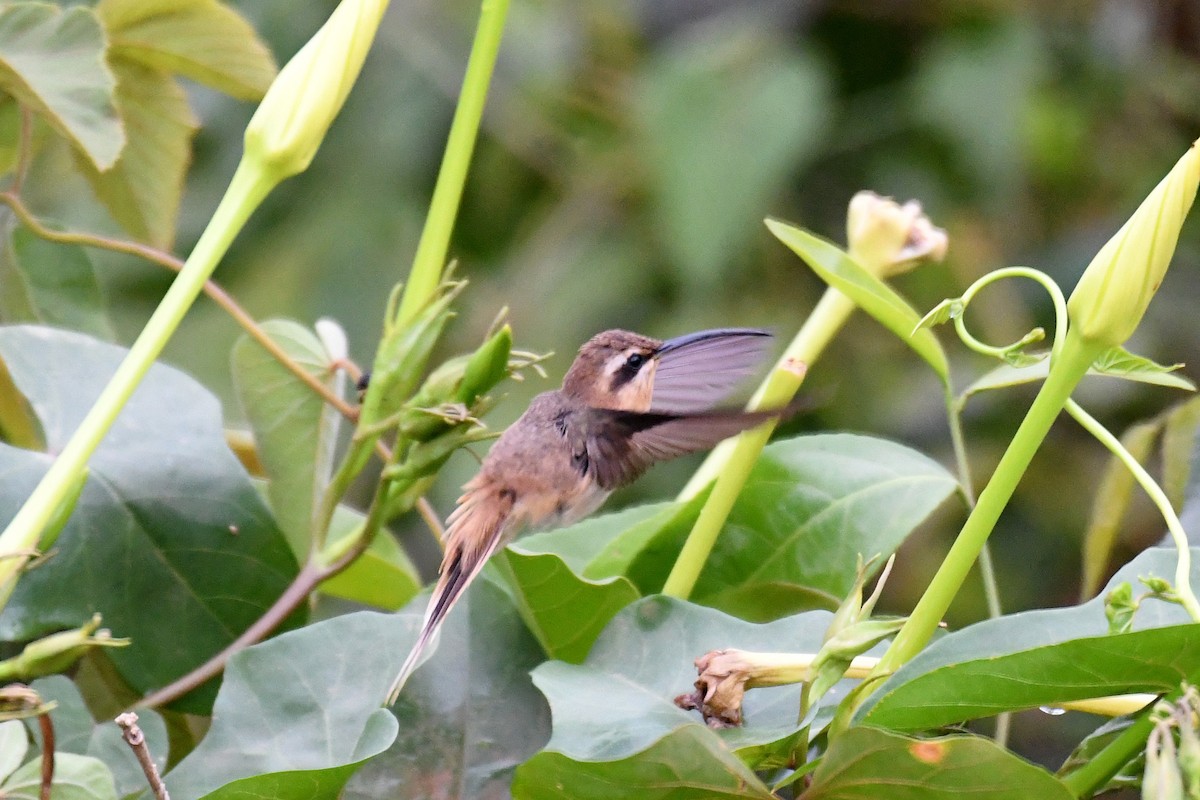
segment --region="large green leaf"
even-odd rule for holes
[[[260,99],[274,77],[276,69],[271,53],[259,39],[251,25],[234,10],[216,0],[101,0],[96,9],[109,35],[113,54],[158,69],[177,74],[208,85],[240,99],[255,100]]]
[[[424,800],[428,798],[506,798],[514,769],[543,745],[549,736],[549,709],[531,682],[528,671],[545,658],[502,590],[492,581],[489,568],[449,615],[432,657],[411,677],[393,711],[401,722],[399,737],[390,749],[370,762],[351,781],[343,796],[345,800]],[[384,686],[393,677],[415,636],[429,596],[425,593],[401,615],[407,634],[400,648],[388,650]]]
[[[755,690],[745,696],[745,727],[718,732],[707,729],[697,714],[676,708],[672,698],[689,691],[696,677],[693,661],[710,650],[728,648],[761,651],[816,652],[832,615],[817,610],[759,626],[710,609],[661,596],[639,600],[619,613],[601,635],[583,665],[549,662],[534,671],[534,682],[550,701],[555,727],[545,750],[518,769],[518,784],[532,796],[590,796],[602,782],[618,782],[630,788],[630,796],[659,796],[673,786],[678,798],[711,796],[715,786],[732,796],[769,796],[741,758],[753,759],[752,767],[785,754],[778,752],[796,730],[800,688],[796,685]],[[702,776],[696,786],[671,784],[692,773]],[[559,785],[558,794],[541,794],[528,787]]]
[[[45,241],[13,222],[5,227],[5,243],[0,249],[0,276],[3,280],[4,291],[0,295],[0,305],[6,323],[33,322],[64,327],[104,339],[112,339],[114,334],[106,314],[103,299],[92,262],[84,248]]]
[[[58,753],[56,757],[51,800],[116,800],[117,796],[112,775],[104,763],[95,758],[71,753]],[[0,785],[0,796],[8,800],[40,800],[41,768],[40,758],[26,763]]]
[[[95,721],[75,685],[62,675],[35,680],[32,685],[44,700],[56,702],[56,706],[50,713],[54,726],[56,751],[92,756],[105,764],[111,771],[118,795],[123,797],[145,789],[146,778],[136,757],[124,738],[121,729],[110,719]],[[168,752],[168,733],[163,720],[154,710],[138,710],[138,724],[144,734],[147,747],[159,770],[165,770]],[[40,729],[31,719],[25,722],[36,736]]]
[[[645,505],[587,519],[566,528],[525,537],[507,549],[501,563],[508,581],[511,597],[547,654],[564,661],[579,662],[614,614],[639,596],[639,581],[657,591],[703,501],[702,497],[685,504],[670,502]]]
[[[309,553],[320,506],[331,473],[341,416],[255,340],[244,335],[234,347],[232,361],[235,388],[251,426],[268,479],[268,495],[276,516],[298,558],[304,558]],[[343,373],[332,369],[330,356],[314,333],[298,323],[286,320],[271,320],[261,324],[264,331],[293,361],[339,397],[344,381]]]
[[[2,781],[18,768],[24,759],[28,749],[28,738],[24,728],[19,720],[9,720],[0,723],[0,781]]]
[[[126,681],[142,693],[161,686],[206,660],[262,615],[297,573],[296,561],[247,476],[224,442],[219,402],[196,382],[170,367],[154,365],[90,461],[90,475],[73,514],[54,545],[56,553],[46,564],[23,575],[0,619],[0,639],[21,640],[78,624],[99,610],[115,635],[132,637],[133,645],[108,652]],[[0,355],[40,420],[50,452],[60,451],[124,356],[125,350],[71,332],[27,326],[0,328]],[[0,518],[10,519],[48,468],[52,455],[0,445]],[[182,701],[187,709],[207,710],[215,687],[211,684]]]
[[[183,89],[173,77],[129,59],[114,56],[110,61],[117,78],[116,103],[126,126],[128,141],[115,165],[102,173],[83,160],[83,171],[98,197],[121,227],[135,238],[160,248],[169,249],[174,239],[176,222],[191,150],[191,141],[196,125]]]
[[[558,555],[526,553],[514,544],[501,555],[498,566],[506,571],[513,589],[512,595],[526,623],[548,656],[575,664],[585,657],[592,644],[614,614],[640,596],[633,584],[623,577],[594,580],[579,577]]]
[[[651,179],[650,190],[661,221],[663,243],[677,265],[713,284],[729,261],[755,235],[754,224],[768,212],[773,197],[799,165],[813,155],[826,121],[824,97],[827,91],[825,71],[815,59],[775,37],[759,24],[710,29],[672,42],[646,67],[636,93],[636,109],[641,135],[641,155]]]
[[[1073,796],[1062,784],[1046,771],[1019,758],[990,740],[974,736],[956,736],[919,740],[868,727],[853,727],[835,739],[813,775],[813,785],[800,796],[806,800],[932,800],[969,797],[973,800],[1072,800]]]
[[[692,598],[749,619],[770,619],[801,609],[821,606],[835,608],[854,583],[858,556],[868,559],[878,555],[877,567],[957,486],[955,479],[934,461],[904,446],[881,439],[851,434],[819,434],[775,442],[767,447],[752,472],[699,579]]]
[[[1109,635],[1103,600],[1103,595],[1076,607],[1024,612],[982,622],[942,637],[888,680],[859,714],[865,723],[903,730],[926,729],[1007,711],[1116,694],[1136,692],[1163,692],[1200,676],[1200,629],[1179,606],[1151,599],[1144,601],[1134,620],[1133,632]],[[1117,573],[1109,586],[1125,581],[1136,585],[1139,575],[1169,578],[1174,575],[1176,552],[1171,548],[1149,549]],[[1193,550],[1193,586],[1200,580],[1200,550]]]
[[[895,334],[927,362],[944,382],[949,382],[949,365],[943,349],[932,332],[926,327],[917,328],[922,318],[911,305],[883,281],[866,270],[839,247],[805,230],[778,220],[768,219],[765,224],[775,236],[804,260],[827,283],[849,297],[858,306]]]
[[[98,169],[108,169],[115,163],[125,143],[123,127],[114,102],[115,80],[105,61],[106,40],[100,22],[90,8],[79,6],[65,9],[46,3],[9,3],[0,8],[0,88],[43,117]]]
[[[230,659],[221,689],[213,708],[213,725],[199,746],[165,777],[171,796],[190,798],[336,798],[351,775],[364,761],[386,750],[396,737],[398,726],[395,716],[380,707],[399,657],[411,639],[411,621],[401,617],[363,611],[310,625],[240,652]]]

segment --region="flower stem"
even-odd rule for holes
[[[906,623],[881,660],[875,672],[876,676],[892,673],[919,652],[933,635],[982,549],[1037,450],[1077,384],[1102,349],[1075,336],[1069,331],[1061,349],[1053,360],[1049,375],[949,552]]]
[[[1128,469],[1159,510],[1166,524],[1178,551],[1174,590],[1181,604],[1195,622],[1200,622],[1200,606],[1190,584],[1191,566],[1191,553],[1186,533],[1166,494],[1153,478],[1115,436],[1074,401],[1067,401],[1066,410],[1083,427],[1109,449]]]
[[[724,443],[712,452],[680,494],[679,499],[685,501],[699,494],[716,477],[716,482],[663,587],[663,594],[686,599],[692,590],[735,501],[776,424],[768,422]],[[795,370],[794,363],[812,364],[857,306],[837,289],[828,288],[770,374],[749,402],[750,409],[770,408],[785,405],[797,391],[803,380],[803,373]]]
[[[44,528],[77,482],[89,459],[203,287],[236,234],[273,185],[243,163],[238,167],[226,193],[188,260],[115,373],[80,425],[43,478],[0,536],[0,552],[13,552],[35,547]],[[0,560],[0,603],[6,598],[24,562],[19,559]]]
[[[507,16],[509,0],[483,0],[478,24],[459,99],[451,125],[445,152],[431,201],[429,212],[418,244],[408,282],[402,298],[396,322],[401,325],[411,320],[433,295],[440,282],[477,135]]]

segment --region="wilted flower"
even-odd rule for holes
[[[861,264],[879,277],[884,278],[907,271],[924,259],[939,261],[943,259],[949,246],[946,231],[936,227],[922,211],[920,203],[912,199],[902,205],[893,200],[868,191],[860,191],[852,199],[849,205],[847,221],[847,239],[849,253]]]
[[[783,685],[800,682],[809,679],[812,656],[781,653],[760,653],[731,649],[709,651],[695,660],[699,676],[695,684],[696,692],[678,696],[674,701],[680,708],[700,710],[708,726],[712,728],[735,727],[742,723],[742,703],[746,689]]]
[[[245,148],[247,156],[255,159],[278,180],[301,172],[309,165],[334,118],[340,110],[359,73],[387,5],[387,0],[343,0],[323,26],[285,66],[270,87],[246,129]]]
[[[1181,225],[1192,205],[1200,178],[1200,154],[1194,144],[1155,188],[1118,232],[1101,248],[1081,277],[1068,302],[1069,319],[1074,330],[1085,340],[1111,347],[1120,345],[1132,335],[1163,278],[1175,249]]]

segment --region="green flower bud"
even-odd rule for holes
[[[1194,144],[1171,171],[1146,198],[1126,223],[1099,251],[1080,279],[1068,301],[1068,315],[1073,328],[1084,340],[1110,347],[1120,345],[1132,335],[1163,278],[1175,249],[1180,228],[1193,202],[1200,179],[1200,154]]]
[[[90,621],[78,629],[50,635],[28,644],[18,656],[0,662],[0,682],[15,680],[27,681],[39,677],[58,673],[67,669],[90,649],[99,646],[115,647],[129,645],[129,639],[114,639],[108,629],[99,629],[102,617],[97,613]]]
[[[849,204],[847,220],[848,254],[860,264],[878,277],[884,278],[905,272],[922,260],[942,261],[948,247],[948,238],[945,231],[934,226],[916,201],[909,201],[903,205],[869,191],[856,193]]]
[[[271,172],[277,181],[306,169],[357,78],[387,5],[387,0],[343,0],[323,26],[283,68],[270,87],[246,129],[245,150],[247,160]]]
[[[1132,629],[1133,618],[1138,608],[1138,602],[1134,599],[1131,583],[1123,582],[1116,586],[1110,591],[1105,600],[1105,614],[1109,627],[1109,633],[1113,634],[1127,632]]]

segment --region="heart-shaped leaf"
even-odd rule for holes
[[[853,727],[834,740],[813,775],[813,783],[803,796],[806,800],[872,800],[885,797],[891,800],[956,800],[965,796],[978,800],[1072,800],[1073,795],[1048,772],[1021,759],[988,739],[975,736],[955,736],[918,740],[870,727]]]
[[[876,438],[849,434],[819,434],[775,442],[768,446],[756,464],[697,583],[693,599],[749,619],[765,620],[808,607],[835,608],[853,585],[859,555],[865,560],[877,556],[876,569],[931,512],[956,490],[957,481],[936,462],[902,445]]]
[[[167,366],[153,366],[90,461],[90,473],[74,511],[54,545],[55,557],[23,575],[0,618],[0,639],[21,641],[80,624],[99,611],[115,635],[130,637],[133,644],[107,653],[128,683],[142,693],[162,686],[208,659],[264,613],[296,574],[297,563],[242,467],[225,444],[219,402],[194,380]],[[39,419],[51,454],[64,446],[124,356],[125,350],[75,333],[28,326],[0,328],[0,355]],[[7,477],[0,485],[0,519],[11,519],[48,467],[52,455],[0,445],[0,466]],[[189,710],[206,711],[214,688],[211,684],[184,699]]]
[[[1134,619],[1134,631],[1108,635],[1103,595],[1080,606],[1024,612],[982,622],[942,637],[891,677],[858,713],[862,722],[903,730],[927,729],[997,713],[1103,696],[1135,692],[1164,692],[1196,677],[1200,658],[1198,629],[1180,606],[1152,599],[1143,602]],[[1108,586],[1150,575],[1161,577],[1174,575],[1176,552],[1172,549],[1156,548],[1146,551],[1116,574]],[[1200,551],[1193,549],[1193,585],[1200,579]]]

